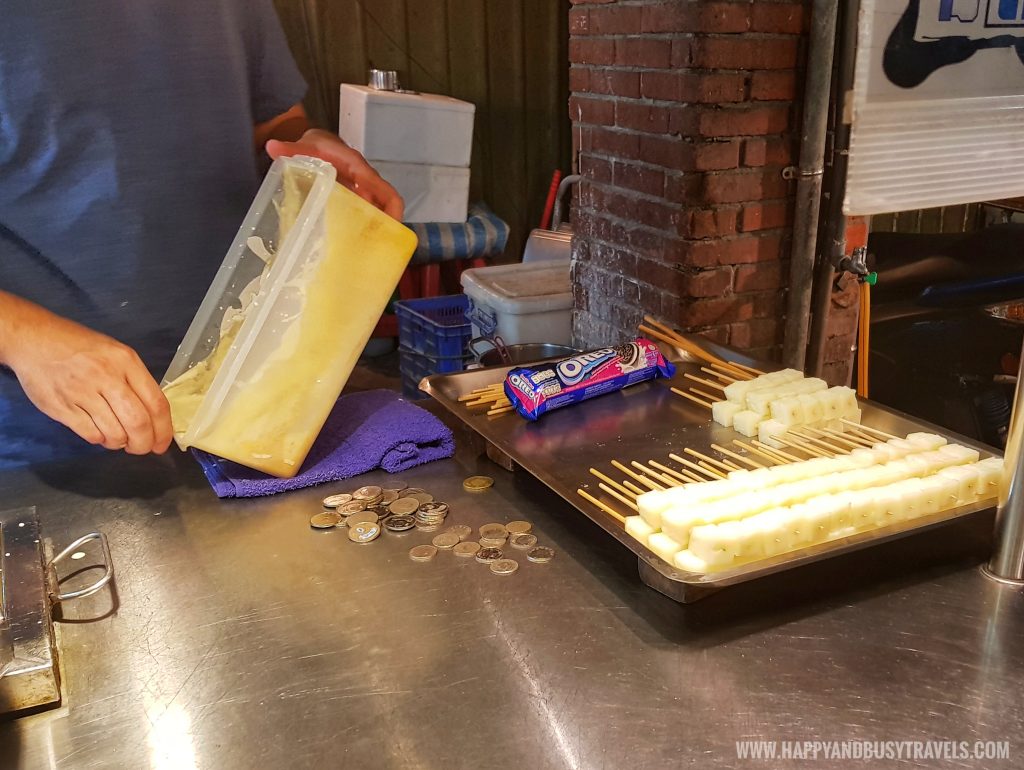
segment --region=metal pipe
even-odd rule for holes
[[[566,176],[562,179],[558,187],[555,199],[551,227],[551,231],[557,231],[562,224],[564,213],[564,209],[563,198],[566,191],[570,186],[578,182],[582,177],[578,174],[574,174]]]
[[[783,361],[787,367],[803,370],[805,363],[814,268],[826,147],[838,4],[835,0],[814,0],[813,5],[804,94],[804,108],[794,223],[794,240],[791,256],[790,282],[783,355]]]
[[[1022,347],[1021,367],[1015,390],[1013,409],[1004,457],[1004,468],[997,509],[995,531],[995,551],[984,571],[986,575],[1001,582],[1007,582],[1024,586],[1024,450],[1024,381],[1024,347]]]
[[[847,221],[843,211],[847,174],[852,115],[847,114],[848,96],[854,87],[859,11],[860,1],[843,2],[837,46],[838,61],[835,87],[833,91],[833,143],[829,173],[829,184],[825,196],[827,211],[823,218],[821,257],[817,262],[811,302],[810,332],[805,369],[810,376],[820,376],[823,370],[825,346],[827,341],[827,323],[831,308],[832,286],[836,276],[836,269],[845,254],[846,244],[845,234]]]

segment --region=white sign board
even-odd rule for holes
[[[1024,0],[861,0],[855,87],[850,104],[852,123],[849,171],[844,209],[850,215],[883,213],[1024,195]]]

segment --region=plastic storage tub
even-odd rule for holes
[[[181,448],[194,447],[278,477],[292,477],[298,471],[352,371],[418,242],[415,234],[336,182],[333,165],[310,158],[281,158],[273,164],[162,382],[170,404],[176,440]]]
[[[571,345],[573,296],[570,281],[570,264],[568,260],[494,266],[465,270],[461,276],[461,283],[470,301],[469,317],[474,337],[500,335],[506,344],[541,342]]]
[[[470,339],[470,323],[465,319],[469,304],[466,295],[452,295],[443,297],[403,300],[395,303],[395,311],[399,324],[400,354],[400,369],[404,396],[418,398],[425,396],[418,388],[419,382],[427,375],[462,371],[470,357],[467,347]]]

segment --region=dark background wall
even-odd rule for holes
[[[571,158],[570,127],[566,109],[568,94],[568,0],[275,0],[294,54],[312,89],[305,105],[315,121],[336,130],[340,82],[365,83],[369,67],[398,70],[404,88],[450,95],[477,104],[472,167],[471,199],[485,201],[513,227],[507,258],[519,258],[525,236],[539,222],[551,176],[556,167],[567,173]]]

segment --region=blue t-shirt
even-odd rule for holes
[[[294,64],[270,0],[88,0],[5,0],[0,29],[0,287],[133,346],[158,378],[163,373],[205,293],[261,182],[252,141],[253,126],[288,110],[303,98],[306,87]],[[0,463],[49,459],[87,446],[68,431],[35,412],[8,371],[0,375]]]

